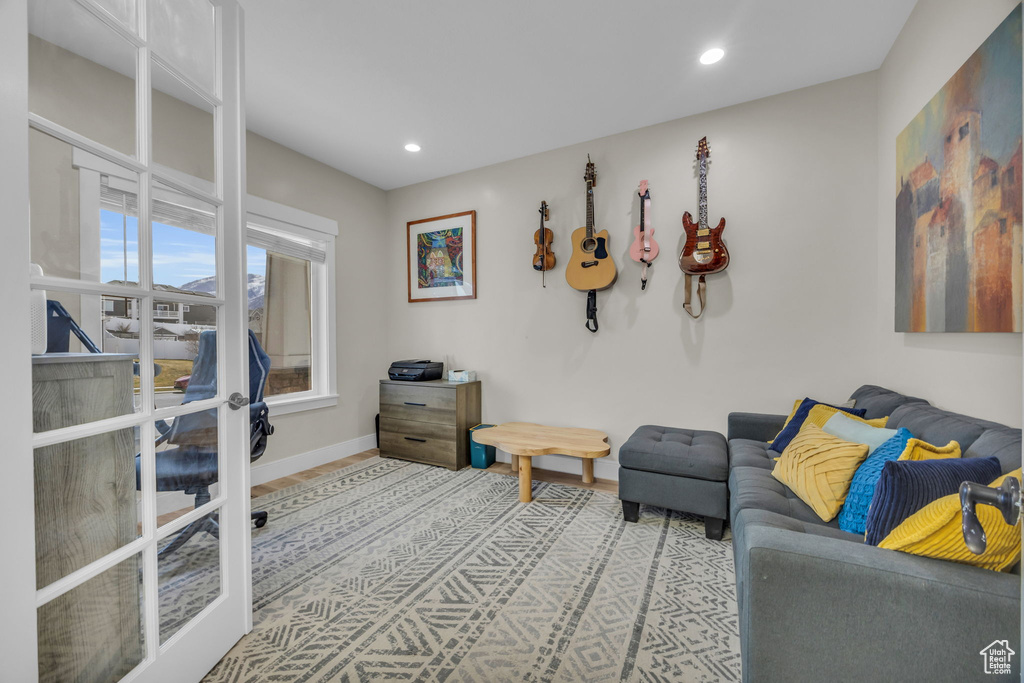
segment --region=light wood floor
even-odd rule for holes
[[[372,449],[265,483],[251,487],[251,497],[255,498],[306,481],[379,455],[378,449]],[[534,480],[605,492],[618,495],[617,481],[596,478],[593,484],[583,484],[580,475],[533,468],[532,472]],[[158,526],[165,524],[189,512],[189,508],[158,516]],[[495,462],[487,471],[513,476],[510,463]]]

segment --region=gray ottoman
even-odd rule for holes
[[[637,522],[641,503],[704,516],[706,537],[720,541],[728,514],[728,484],[729,470],[727,441],[723,435],[712,431],[681,429],[650,425],[640,426],[619,449],[619,495],[622,502],[624,520]]]

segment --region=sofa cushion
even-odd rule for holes
[[[987,543],[985,551],[979,555],[970,551],[964,542],[962,526],[962,511],[958,494],[951,494],[933,501],[906,519],[879,543],[879,547],[1001,571],[1010,568],[1019,561],[1021,553],[1021,520],[1012,526],[1005,523],[1001,513],[992,506],[979,504],[975,510],[985,532]],[[1020,482],[1022,470],[1018,469],[1010,474],[1001,476],[987,485],[996,488],[1010,475]]]
[[[729,481],[731,520],[744,510],[764,510],[812,524],[825,524],[816,513],[787,487],[773,477],[770,470],[757,467],[739,467],[732,470]],[[838,530],[838,523],[834,520],[827,524]]]
[[[929,405],[927,401],[916,397],[904,395],[885,388],[873,385],[863,385],[855,391],[850,398],[855,400],[855,407],[865,409],[865,417],[869,419],[890,415],[901,405],[913,403]],[[893,428],[891,423],[886,427]]]
[[[775,466],[772,458],[777,455],[774,451],[770,451],[766,442],[743,439],[734,439],[729,442],[730,467],[756,467],[770,470]]]
[[[889,461],[884,465],[866,521],[866,543],[876,545],[904,520],[937,498],[956,493],[962,481],[989,482],[1000,475],[1000,466],[997,458],[952,459],[913,461]]]
[[[1002,468],[1002,472],[1006,473],[1021,467],[1021,429],[1004,428],[988,429],[963,453],[963,458],[986,457],[998,457]]]
[[[724,436],[714,431],[681,429],[652,425],[645,425],[638,428],[628,440],[620,447],[618,456],[620,465],[625,468],[713,481],[727,481],[729,474],[728,447]]]
[[[863,535],[865,531],[867,514],[885,463],[900,458],[912,436],[908,430],[900,428],[893,437],[873,451],[857,470],[854,475],[846,501],[838,517],[839,526],[842,530]]]
[[[905,427],[918,438],[933,444],[946,444],[950,441],[956,440],[963,450],[967,450],[988,428],[1007,429],[1004,425],[944,410],[928,404],[913,403],[903,405],[895,409],[890,417],[887,428]]]

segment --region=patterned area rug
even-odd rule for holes
[[[613,495],[548,483],[534,483],[534,503],[518,503],[516,478],[474,469],[459,472],[377,457],[255,500],[253,506],[270,512],[270,524],[253,534],[254,630],[232,649],[205,680],[210,682],[407,680],[414,681],[732,681],[741,678],[731,543],[705,540],[701,520],[644,506],[639,524],[624,523],[618,499]]]

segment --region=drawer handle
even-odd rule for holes
[[[424,407],[427,405],[424,403],[409,402],[405,402],[404,401],[405,405],[416,406]]]
[[[426,442],[426,439],[410,437],[404,437],[406,440],[420,442]]]

